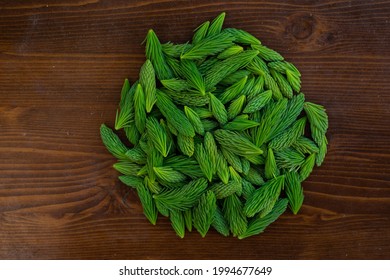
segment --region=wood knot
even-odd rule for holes
[[[320,45],[328,45],[334,43],[336,39],[336,34],[332,32],[328,31],[330,32],[325,32],[318,37],[317,43]]]
[[[309,38],[313,33],[315,28],[316,22],[313,16],[308,14],[297,14],[292,16],[289,20],[289,24],[287,25],[286,30],[287,32],[292,34],[296,39],[301,40]]]

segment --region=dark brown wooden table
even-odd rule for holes
[[[0,0],[0,258],[9,259],[390,259],[390,1],[252,1],[112,1],[84,0],[8,1]],[[295,216],[288,212],[259,236],[240,241],[231,237],[224,238],[212,230],[204,240],[195,232],[186,235],[183,240],[176,237],[167,218],[159,218],[157,226],[152,226],[144,217],[136,194],[120,183],[112,166],[114,160],[101,143],[98,129],[101,123],[113,124],[123,78],[134,81],[144,60],[144,48],[141,44],[149,28],[153,28],[162,41],[186,42],[192,35],[192,30],[199,24],[216,16],[222,11],[227,11],[226,25],[247,30],[262,40],[264,44],[280,52],[300,69],[303,79],[303,90],[308,100],[324,105],[329,115],[329,152],[323,166],[316,169],[304,184],[305,202],[301,212]]]

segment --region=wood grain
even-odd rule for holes
[[[390,259],[390,48],[390,1],[286,1],[176,1],[165,0],[137,1],[61,0],[39,1],[0,1],[0,258],[8,259]],[[316,169],[304,184],[305,200],[302,211],[295,216],[287,212],[262,235],[240,241],[233,238],[224,238],[212,231],[203,239],[195,232],[187,234],[183,240],[176,237],[166,218],[160,218],[156,226],[150,225],[144,217],[136,194],[121,184],[111,165],[115,162],[102,145],[99,135],[99,127],[102,122],[112,125],[123,79],[127,77],[132,81],[138,78],[139,68],[144,59],[144,48],[141,44],[148,29],[153,28],[162,41],[185,42],[199,23],[214,17],[222,11],[227,11],[226,25],[244,29],[261,39],[264,44],[280,52],[302,71],[303,90],[308,100],[325,105],[329,115],[329,151],[323,167]]]

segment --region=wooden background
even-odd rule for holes
[[[390,256],[390,1],[285,1],[172,1],[168,0],[134,1],[65,0],[9,1],[0,0],[0,258],[13,259],[386,259]],[[247,30],[262,40],[264,44],[280,52],[301,70],[303,78],[303,90],[308,100],[324,105],[329,115],[329,152],[323,166],[316,169],[304,184],[306,198],[301,212],[295,216],[287,212],[262,235],[244,240],[225,238],[212,231],[203,239],[195,232],[189,234],[182,240],[176,237],[167,218],[161,218],[154,227],[143,217],[137,195],[119,182],[112,166],[114,159],[104,148],[99,137],[100,123],[113,124],[123,78],[137,79],[139,67],[144,62],[144,48],[141,44],[148,29],[153,28],[162,41],[186,42],[192,35],[192,30],[203,21],[211,19],[223,11],[227,12],[226,25]]]

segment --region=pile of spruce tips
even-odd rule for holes
[[[146,39],[146,60],[140,70],[139,80],[132,84],[126,79],[123,86],[115,123],[115,130],[123,130],[130,144],[125,145],[111,129],[102,123],[100,130],[102,139],[106,147],[118,160],[113,167],[121,173],[120,180],[137,191],[146,217],[154,225],[159,214],[169,218],[177,236],[184,237],[186,229],[190,231],[194,228],[204,237],[211,227],[224,236],[232,235],[241,239],[261,233],[289,207],[295,215],[303,203],[304,196],[301,184],[313,170],[314,165],[321,166],[327,151],[327,139],[328,117],[322,106],[305,101],[305,96],[300,91],[300,73],[294,65],[288,62],[277,52],[263,45],[257,38],[245,31],[233,28],[222,28],[226,13],[222,13],[211,22],[204,22],[195,31],[191,42],[183,44],[161,43],[153,30],[149,30]]]

